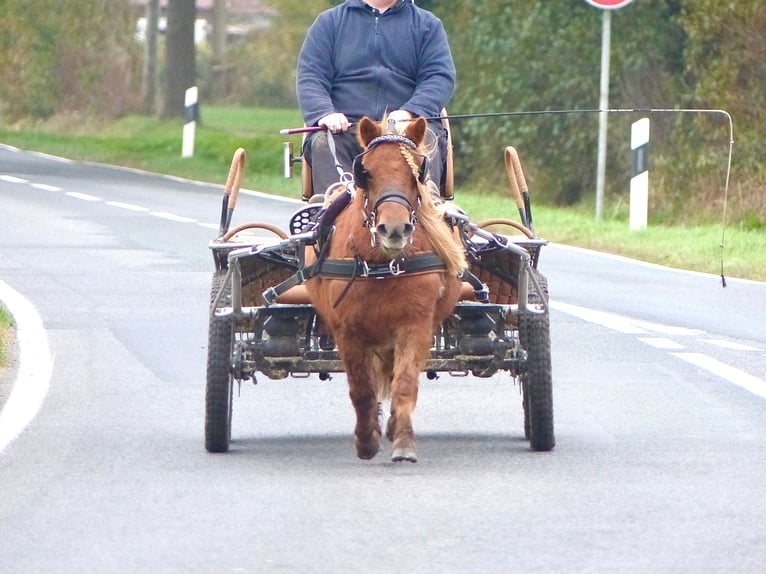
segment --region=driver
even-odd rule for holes
[[[452,96],[456,82],[456,72],[444,27],[439,19],[430,12],[415,6],[414,0],[345,0],[342,4],[321,13],[310,27],[298,57],[297,70],[297,98],[306,126],[324,126],[334,135],[338,162],[349,172],[353,161],[362,150],[356,136],[355,124],[365,115],[380,122],[385,114],[400,125],[417,116],[437,118]],[[339,178],[327,141],[327,130],[310,135],[304,143],[303,156],[312,169],[312,182],[315,192],[322,193]],[[431,120],[425,151],[429,155],[430,177],[441,190],[447,149],[446,132],[439,120]]]

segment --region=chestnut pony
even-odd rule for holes
[[[321,272],[306,283],[311,301],[320,317],[333,336],[348,379],[350,397],[356,413],[355,444],[358,456],[363,459],[372,459],[381,448],[380,400],[391,398],[391,409],[385,434],[393,444],[392,461],[417,461],[412,419],[418,394],[418,380],[429,358],[435,330],[452,311],[460,296],[461,282],[459,275],[466,266],[464,249],[456,234],[446,222],[425,183],[426,156],[421,151],[427,124],[423,118],[410,122],[401,135],[385,131],[386,120],[378,124],[365,117],[358,125],[359,141],[366,150],[356,159],[354,168],[356,189],[351,204],[334,220],[335,229],[327,251],[328,264],[352,264],[356,271],[348,278]]]

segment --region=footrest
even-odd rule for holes
[[[310,204],[298,210],[292,217],[289,223],[289,228],[292,235],[303,233],[310,230],[315,225],[324,206],[320,204]]]

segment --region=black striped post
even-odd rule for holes
[[[185,93],[185,121],[183,129],[182,158],[189,158],[194,156],[194,150],[196,127],[196,123],[199,117],[198,98],[198,89],[196,86],[187,89]]]
[[[650,122],[649,118],[642,118],[631,125],[632,175],[630,186],[630,229],[639,230],[647,227],[648,207],[648,195],[649,181],[648,177]]]

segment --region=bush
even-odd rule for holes
[[[133,37],[133,23],[127,0],[115,0],[108,3],[96,0],[27,0],[23,2],[5,2],[3,6],[4,33],[0,41],[0,110],[7,119],[14,120],[24,117],[45,118],[59,112],[78,111],[108,117],[117,117],[137,105],[139,49]]]

